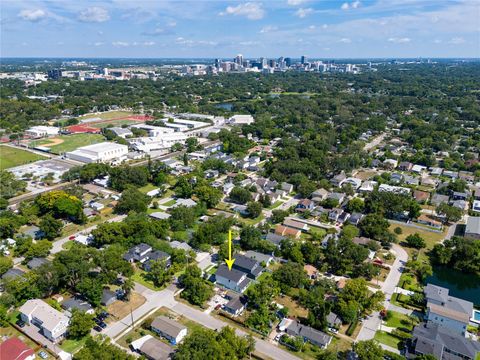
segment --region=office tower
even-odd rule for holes
[[[51,69],[53,70],[48,70],[48,78],[50,79],[57,80],[61,78],[62,76],[62,70],[58,69]]]
[[[307,56],[303,55],[301,57],[301,64],[303,65],[307,63],[308,61]]]
[[[262,70],[263,68],[267,67],[267,59],[263,57],[260,58],[260,61]]]
[[[234,62],[240,66],[243,66],[243,55],[241,54],[239,54],[235,57]]]
[[[274,68],[276,67],[276,61],[274,59],[270,59],[269,62],[269,67]]]
[[[285,58],[285,62],[287,67],[290,67],[292,64],[292,59],[290,57],[286,57],[288,58]]]

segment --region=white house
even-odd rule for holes
[[[35,138],[39,138],[49,136],[58,135],[59,131],[59,127],[45,126],[34,126],[25,131],[25,134],[31,137]]]
[[[187,328],[183,325],[165,316],[157,316],[153,321],[151,325],[152,331],[167,339],[171,344],[175,345],[181,342],[187,334]]]
[[[25,323],[37,326],[41,329],[43,335],[51,341],[56,342],[64,337],[69,324],[69,318],[43,301],[38,299],[32,299],[34,300],[29,300],[19,309],[21,318]]]
[[[120,161],[125,159],[128,152],[128,146],[120,144],[108,142],[104,142],[96,144],[81,147],[73,151],[65,153],[69,159],[75,160],[86,163],[103,162]]]

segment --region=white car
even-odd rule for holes
[[[328,328],[329,331],[335,334],[338,333],[338,330],[334,328]]]
[[[278,342],[280,339],[282,335],[281,334],[277,334],[274,339],[274,341]]]

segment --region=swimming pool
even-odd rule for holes
[[[478,310],[473,310],[471,321],[475,323],[476,323],[480,324],[480,311]]]

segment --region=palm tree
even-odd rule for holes
[[[125,293],[125,296],[128,301],[130,298],[131,291],[133,290],[135,286],[135,282],[130,278],[127,278],[122,285],[122,289]]]

